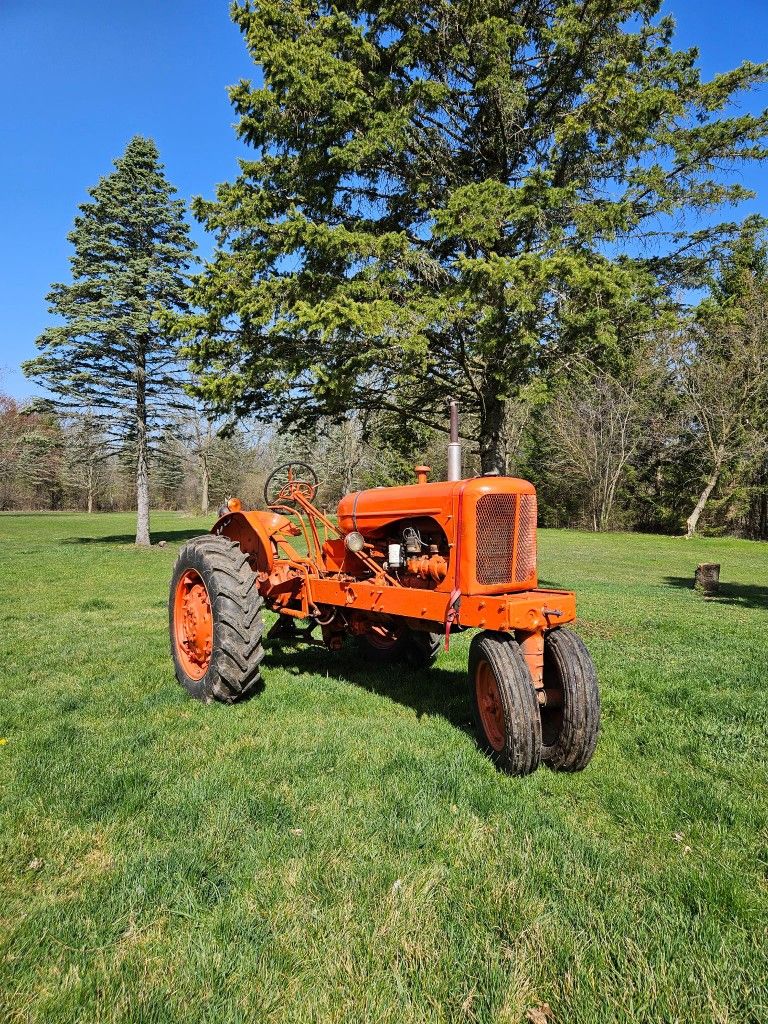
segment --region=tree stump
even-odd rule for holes
[[[706,598],[716,597],[719,590],[719,576],[721,567],[719,563],[702,563],[697,566],[695,574],[695,590]]]

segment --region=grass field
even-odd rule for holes
[[[1,1024],[347,1022],[661,1022],[768,1022],[768,819],[766,653],[768,630],[768,546],[736,541],[685,541],[645,536],[544,532],[539,540],[542,578],[578,590],[581,630],[598,664],[605,722],[594,763],[580,776],[557,775],[545,769],[522,781],[499,775],[472,742],[465,678],[468,636],[459,637],[428,673],[376,672],[357,663],[351,651],[281,650],[267,656],[264,692],[240,707],[198,706],[174,682],[166,638],[166,588],[178,545],[207,524],[172,514],[154,516],[155,539],[167,538],[168,547],[134,551],[129,515],[0,515],[0,738],[0,1018]],[[687,586],[700,560],[723,562],[724,599],[705,604]]]

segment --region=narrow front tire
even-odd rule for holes
[[[536,695],[532,679],[520,647],[511,635],[483,631],[472,639],[469,656],[469,676],[478,742],[480,746],[501,769],[512,775],[521,776],[529,774],[538,768],[541,757],[541,723]]]
[[[570,629],[556,628],[544,635],[544,692],[555,697],[552,708],[546,705],[541,709],[542,727],[542,760],[555,771],[579,772],[588,765],[595,751],[600,727],[600,696],[594,663],[582,639]]]

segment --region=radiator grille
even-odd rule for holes
[[[492,585],[526,581],[534,571],[536,560],[535,538],[536,520],[536,495],[520,495],[517,555],[515,559],[515,520],[517,509],[518,496],[514,494],[485,494],[478,500],[476,508],[477,525],[476,581],[482,585]]]
[[[527,581],[536,569],[536,538],[537,500],[535,494],[526,494],[521,496],[518,529],[517,554],[515,569],[515,582],[522,582]]]
[[[477,501],[477,539],[476,576],[478,583],[486,585],[509,583],[512,579],[512,567],[514,547],[514,530],[517,496],[513,494],[485,494]]]

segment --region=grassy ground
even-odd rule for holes
[[[166,586],[179,543],[205,524],[166,513],[153,521],[167,548],[135,552],[129,515],[0,516],[0,1022],[185,1022],[519,1022],[546,1003],[555,1022],[761,1022],[768,1020],[766,686],[768,548],[753,543],[553,532],[541,535],[541,570],[545,581],[578,589],[581,628],[597,663],[604,697],[604,729],[593,764],[580,776],[559,776],[545,769],[522,781],[500,776],[479,752],[467,730],[466,635],[425,674],[375,673],[346,653],[286,649],[268,656],[265,692],[239,708],[197,706],[175,683],[166,646]],[[723,600],[704,604],[687,586],[700,560],[721,560],[726,586]]]

